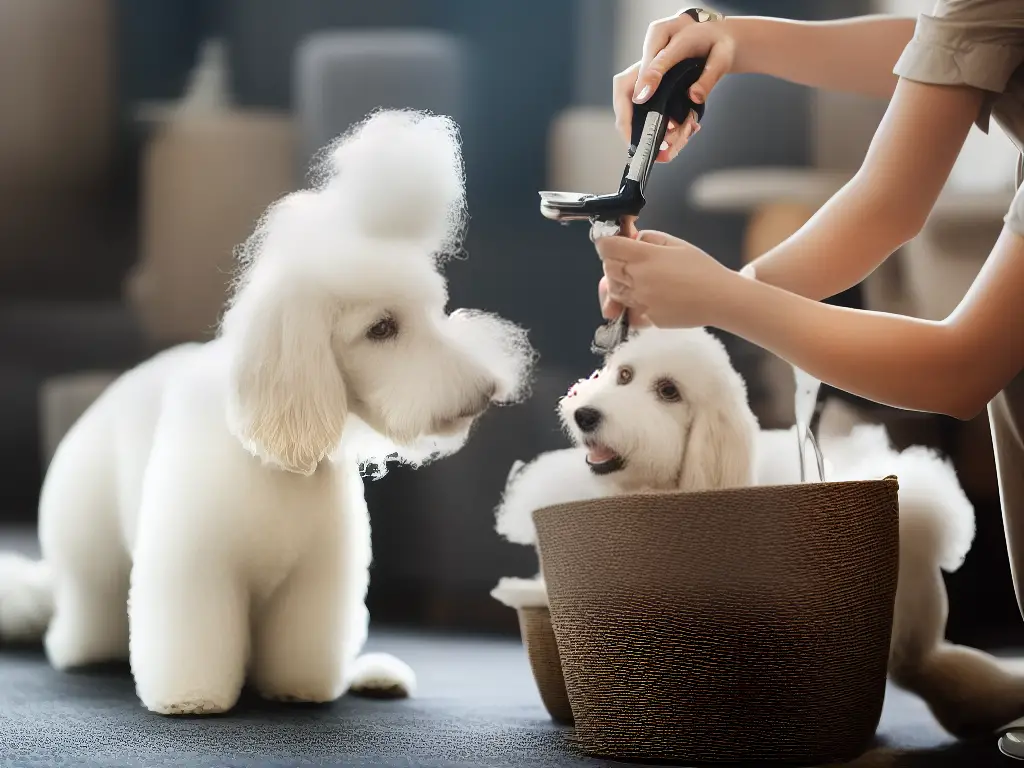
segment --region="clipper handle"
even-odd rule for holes
[[[665,136],[669,119],[681,125],[693,110],[699,122],[704,112],[704,105],[691,101],[688,90],[700,77],[706,63],[706,58],[690,58],[677,63],[662,78],[656,91],[644,104],[635,105],[632,119],[630,155],[620,187],[620,195],[643,198],[643,191]]]
[[[693,102],[689,96],[689,90],[697,81],[703,72],[706,62],[706,58],[690,58],[677,63],[663,76],[654,94],[643,104],[634,105],[632,121],[631,150],[638,148],[648,113],[655,112],[680,124],[685,121],[690,111],[695,111],[699,123],[704,113],[705,104]]]

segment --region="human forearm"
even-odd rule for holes
[[[853,310],[815,302],[766,284],[733,275],[729,278],[744,283],[725,291],[712,325],[764,348],[828,384],[873,401],[900,408],[968,418],[976,413],[977,392],[985,385],[968,380],[973,371],[968,362],[969,351],[960,344],[956,330],[946,324],[881,313]]]
[[[960,418],[971,418],[1024,367],[1024,313],[1019,312],[1019,290],[1024,281],[1024,238],[1005,227],[988,259],[962,302],[944,321],[936,322],[822,304],[722,269],[707,290],[713,297],[710,323],[765,348],[826,383],[868,399],[904,409],[940,413]]]
[[[729,17],[723,23],[729,25],[736,40],[736,53],[732,72],[764,74],[819,89],[840,91],[890,98],[898,81],[892,70],[904,48],[913,36],[915,19],[877,15],[823,22],[810,22],[748,16]]]
[[[981,104],[982,92],[969,88],[938,86],[902,81],[872,141],[862,166],[851,181],[816,213],[798,232],[754,262],[757,279],[813,299],[827,298],[849,288],[863,280],[896,249],[919,233],[940,194]]]
[[[866,184],[856,179],[848,184],[827,203],[795,234],[756,259],[751,266],[758,280],[814,300],[822,300],[838,294],[863,280],[886,258],[916,234],[916,222],[907,218],[899,207],[890,206],[881,194],[873,194]]]

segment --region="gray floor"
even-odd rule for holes
[[[569,745],[569,731],[553,725],[542,708],[520,643],[515,640],[413,634],[381,631],[371,633],[371,648],[392,652],[409,662],[418,673],[420,689],[414,700],[395,702],[347,698],[326,707],[293,707],[270,705],[247,697],[229,717],[173,719],[151,715],[138,704],[127,669],[120,668],[65,675],[51,670],[37,649],[0,649],[0,765],[41,767],[58,765],[175,767],[336,765],[435,768],[467,767],[608,766],[615,764],[579,757]],[[937,726],[921,702],[897,689],[889,689],[877,749],[857,762],[857,766],[922,767],[1005,765],[992,740],[974,744],[957,744]],[[1,548],[10,548],[14,540],[0,536]],[[18,548],[31,547],[31,538],[21,537]]]

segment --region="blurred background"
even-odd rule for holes
[[[515,616],[487,595],[500,576],[534,574],[534,552],[502,542],[493,531],[493,513],[511,463],[563,445],[553,411],[557,396],[597,364],[588,347],[599,318],[595,297],[599,266],[584,229],[557,227],[537,214],[538,189],[610,190],[621,174],[623,151],[609,109],[611,75],[636,60],[648,21],[677,12],[680,0],[531,0],[507,3],[443,0],[0,0],[0,526],[31,528],[44,469],[60,437],[114,376],[163,347],[212,337],[233,269],[232,254],[268,203],[301,184],[317,149],[377,107],[412,107],[452,115],[462,127],[470,203],[469,258],[448,266],[453,305],[493,310],[527,326],[543,360],[531,402],[490,414],[461,454],[418,472],[400,469],[367,486],[376,549],[369,604],[376,622],[431,628],[515,633]],[[656,168],[642,225],[689,238],[735,269],[795,231],[856,168],[886,105],[871,100],[823,94],[756,76],[735,76],[715,89],[702,130],[675,164]],[[958,302],[995,238],[1012,191],[1013,148],[995,128],[990,137],[975,131],[923,235],[860,286],[835,301],[941,319]],[[847,397],[844,414],[887,423],[898,442],[932,444],[952,457],[978,512],[978,537],[964,569],[950,578],[952,639],[984,646],[1019,644],[1024,637],[1008,571],[986,418],[967,423],[871,408]],[[792,423],[792,381],[788,367],[734,339],[725,339],[750,386],[752,405],[766,427]],[[931,5],[919,0],[737,0],[715,6],[727,12],[822,19],[876,12],[915,14]]]

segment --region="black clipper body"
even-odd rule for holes
[[[648,179],[665,136],[669,119],[683,125],[692,110],[700,121],[703,115],[704,105],[693,102],[689,96],[689,89],[698,79],[703,71],[705,58],[691,58],[678,63],[663,76],[658,88],[646,103],[634,106],[631,141],[627,160],[617,193],[601,194],[547,191],[541,191],[541,213],[547,218],[565,223],[578,220],[600,221],[617,224],[623,217],[639,215],[646,202],[644,193]]]
[[[587,219],[592,225],[592,238],[599,228],[601,236],[619,234],[623,217],[638,217],[646,202],[645,188],[666,133],[669,119],[682,126],[692,111],[699,122],[704,113],[704,105],[693,102],[689,96],[689,90],[702,74],[706,62],[705,58],[691,58],[679,62],[664,75],[655,93],[643,104],[634,106],[631,140],[627,160],[617,193],[603,195],[549,191],[540,191],[542,216],[563,223]],[[629,336],[628,312],[624,311],[618,318],[599,328],[595,334],[591,349],[595,354],[606,356]]]

